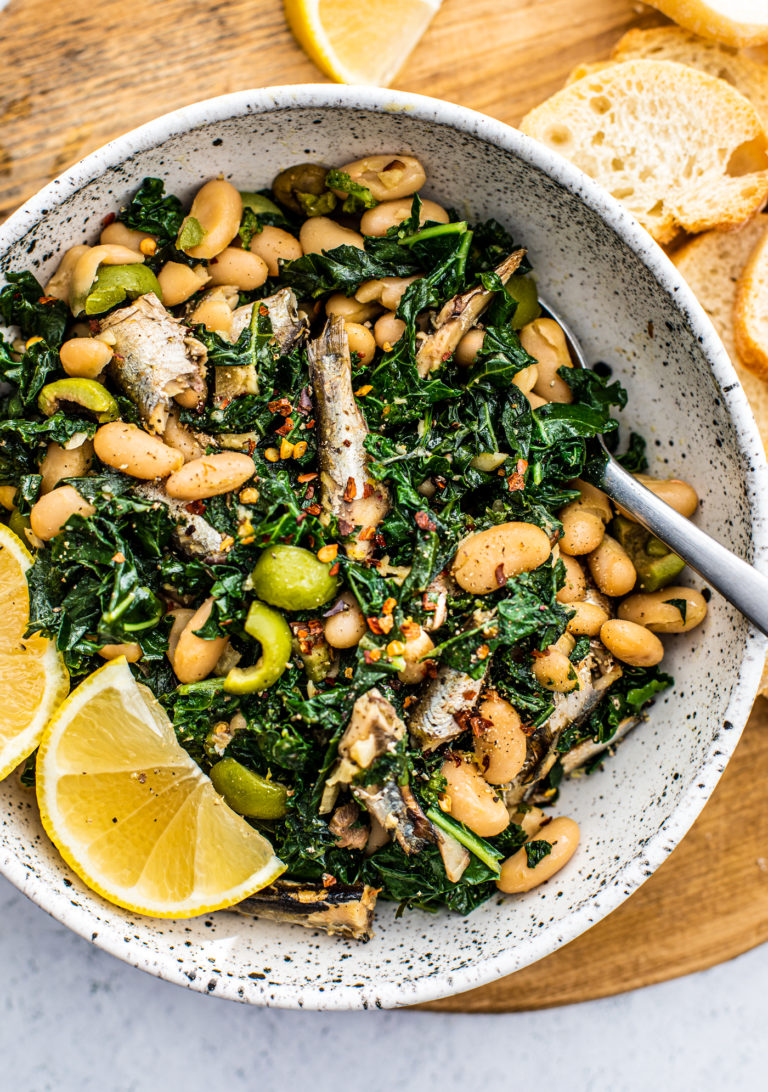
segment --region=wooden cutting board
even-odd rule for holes
[[[284,24],[280,0],[99,0],[12,0],[0,14],[4,69],[0,93],[0,220],[67,166],[106,141],[158,115],[197,100],[245,88],[324,80],[294,43]],[[440,1010],[490,1012],[530,1009],[600,997],[694,971],[734,956],[768,938],[768,815],[761,788],[768,782],[768,704],[760,700],[733,761],[693,830],[657,873],[615,913],[555,955],[494,984],[430,1006]],[[394,86],[455,101],[511,123],[562,85],[573,65],[606,57],[611,46],[628,27],[659,22],[658,14],[626,0],[447,0]]]

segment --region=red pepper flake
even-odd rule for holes
[[[322,510],[320,505],[316,502],[309,505],[305,510],[309,514],[315,516],[319,516]]]
[[[397,604],[396,600],[392,597],[388,597],[385,601],[382,607],[382,613],[385,615],[391,615],[394,609]]]
[[[43,305],[51,303],[58,302],[57,297],[51,296],[41,296],[38,302]],[[98,328],[98,321],[97,323],[97,330]]]
[[[404,700],[403,705],[405,709],[409,708],[417,699],[414,695],[407,695]]]
[[[378,621],[383,634],[389,634],[393,628],[394,624],[394,618],[390,615],[386,615],[379,617]]]
[[[370,664],[378,662],[380,659],[382,654],[380,649],[374,649],[372,650],[364,650],[364,659],[366,664]]]
[[[306,429],[311,429],[315,427],[316,422],[314,418],[312,418],[306,422]]]
[[[416,524],[421,530],[430,531],[436,531],[436,525],[430,517],[428,512],[422,510],[415,513],[414,519]]]
[[[366,621],[370,630],[377,635],[383,635],[384,631],[381,625],[379,617],[367,617]]]
[[[329,575],[334,576],[338,574],[340,570],[340,565],[338,561],[329,569]]]
[[[289,399],[284,397],[268,402],[268,408],[271,413],[275,414],[279,414],[284,417],[290,416],[292,409]]]
[[[422,609],[428,613],[436,612],[437,606],[436,602],[431,598],[429,593],[424,593],[422,597]]]
[[[507,577],[504,570],[504,563],[502,562],[496,566],[494,573],[495,579],[498,587],[504,587],[507,582]]]
[[[490,653],[490,647],[486,644],[482,644],[476,651],[477,658],[480,660],[484,660],[488,657]]]
[[[113,556],[111,559],[113,563],[120,564],[125,563],[125,557],[122,552],[118,551]]]
[[[232,401],[232,397],[224,397],[219,404],[219,409],[226,409]]]
[[[366,499],[373,495],[374,491],[373,486],[369,482],[365,482],[363,490],[363,499]]]
[[[332,875],[327,873],[323,873],[322,878],[322,883],[324,888],[328,888],[334,886],[337,882],[336,878]]]
[[[353,476],[349,476],[343,496],[343,500],[348,503],[355,499],[357,492],[356,484]]]
[[[299,483],[303,484],[314,480],[318,478],[318,474],[315,472],[309,472],[300,474],[297,479]]]
[[[383,549],[386,548],[386,541],[383,535],[377,532],[374,540],[377,546]]]
[[[291,432],[294,427],[294,422],[291,417],[287,417],[282,425],[274,430],[276,434],[285,437]]]
[[[375,528],[372,526],[368,526],[361,530],[357,537],[359,541],[370,541],[374,538],[375,532]]]
[[[258,309],[258,314],[263,317],[269,315],[269,310],[265,304],[261,303]]]
[[[421,627],[416,623],[412,621],[406,621],[401,624],[401,630],[407,642],[414,640],[421,634]]]

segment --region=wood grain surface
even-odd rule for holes
[[[281,0],[99,0],[12,0],[0,14],[4,69],[0,92],[0,220],[66,167],[106,141],[158,115],[199,99],[263,85],[325,81],[294,43],[283,21]],[[692,831],[657,873],[615,913],[558,953],[504,980],[429,1007],[452,1011],[495,1012],[537,1008],[604,996],[703,968],[738,954],[768,938],[768,816],[761,787],[768,781],[768,704],[760,701],[727,773]],[[396,87],[452,100],[514,124],[525,112],[561,86],[570,69],[579,62],[603,59],[616,39],[629,27],[662,21],[656,13],[627,0],[447,0],[395,83]]]

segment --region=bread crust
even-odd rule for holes
[[[734,312],[734,328],[736,349],[740,358],[748,369],[763,380],[768,381],[768,233],[766,233],[753,251],[738,281]]]
[[[735,20],[723,13],[715,10],[706,0],[646,0],[649,4],[683,27],[701,36],[736,47],[757,46],[768,42],[768,16],[760,22],[747,22]]]

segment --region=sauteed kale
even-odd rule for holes
[[[617,445],[615,411],[626,404],[626,393],[606,372],[573,369],[562,330],[542,312],[527,254],[498,221],[471,224],[418,196],[425,174],[412,156],[377,156],[335,171],[307,164],[282,173],[269,190],[240,194],[220,179],[202,188],[189,213],[158,179],[145,179],[126,207],[104,221],[102,255],[84,279],[82,256],[69,254],[45,288],[29,273],[10,274],[0,294],[0,318],[21,336],[0,341],[0,368],[7,387],[0,413],[0,478],[10,525],[38,547],[30,575],[31,627],[54,637],[76,682],[120,650],[168,710],[180,741],[227,799],[270,839],[297,888],[279,884],[243,909],[298,920],[286,904],[305,888],[365,910],[363,924],[332,927],[328,906],[306,923],[366,937],[375,897],[467,913],[500,889],[526,891],[566,861],[579,835],[539,809],[555,802],[563,773],[595,766],[671,679],[659,670],[654,633],[621,629],[651,617],[643,596],[672,604],[678,632],[701,619],[688,589],[666,588],[681,569],[678,561],[585,482],[601,434]],[[226,451],[229,469],[214,492],[187,485],[179,464]],[[172,450],[164,473],[139,472],[119,444],[140,434],[147,452],[158,437]],[[81,498],[62,528],[47,524],[39,499],[66,484]],[[624,459],[634,473],[646,470],[642,440],[632,435]],[[187,662],[188,624],[197,610],[194,632],[210,663]]]

